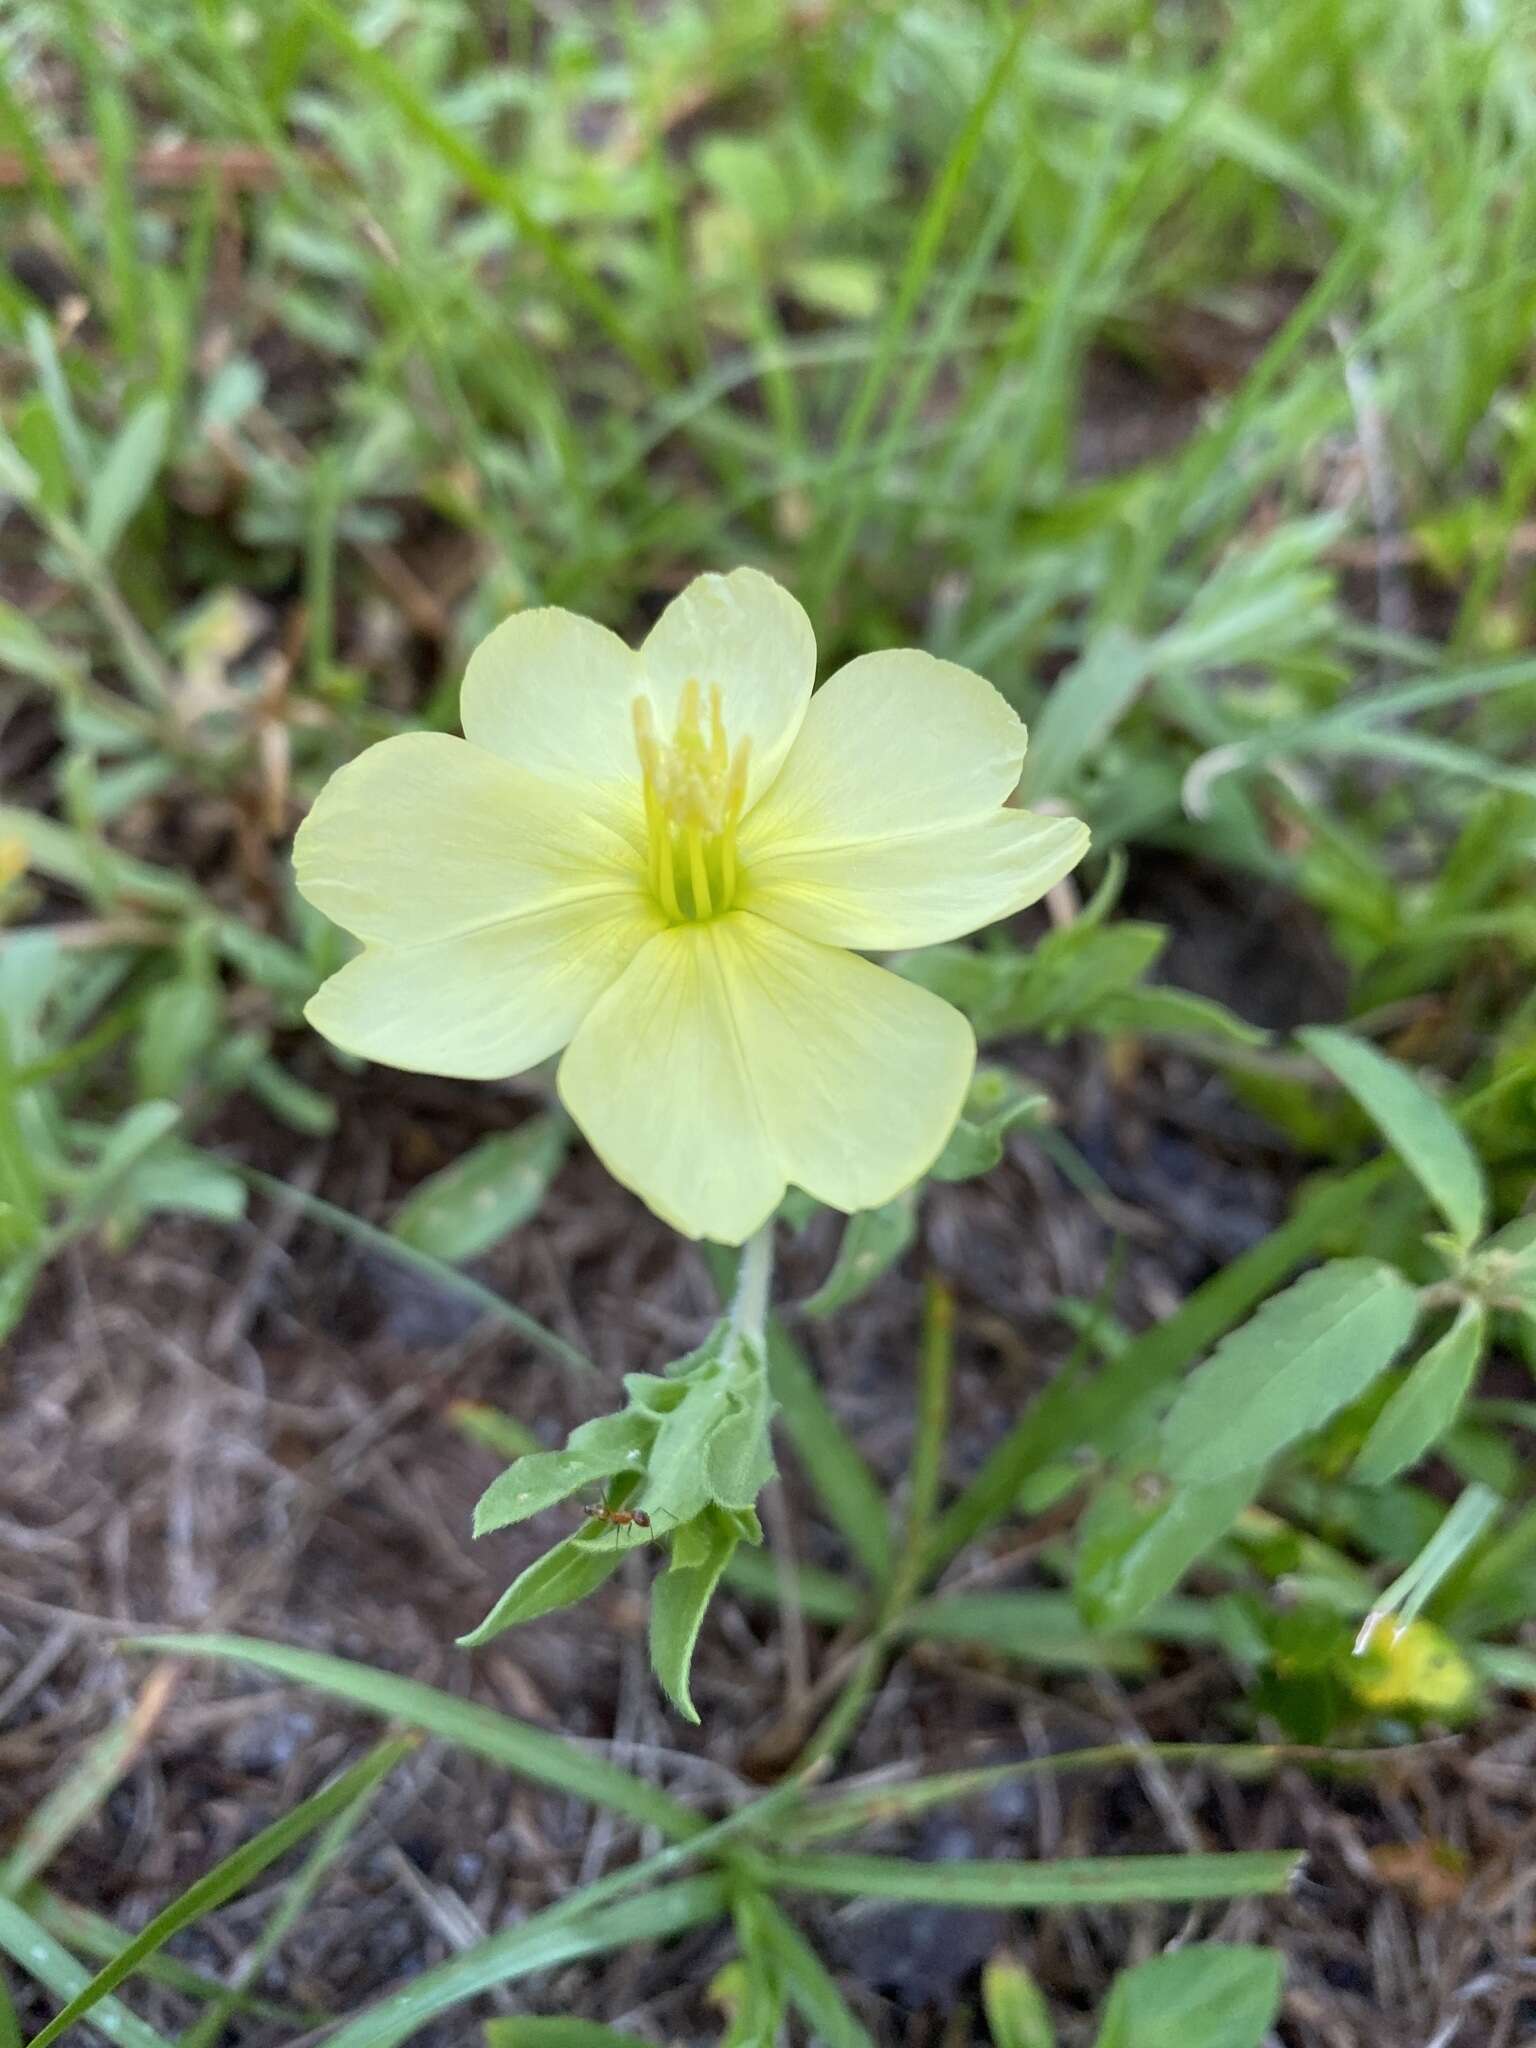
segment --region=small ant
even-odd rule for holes
[[[613,1528],[616,1542],[620,1540],[624,1531],[632,1529],[644,1532],[649,1539],[653,1527],[651,1514],[642,1509],[631,1510],[599,1502],[583,1504],[583,1511],[588,1518]]]

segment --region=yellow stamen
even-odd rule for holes
[[[712,909],[709,885],[705,862],[703,836],[697,826],[689,826],[687,834],[690,874],[697,915],[703,918],[710,917]]]
[[[656,892],[667,917],[674,922],[681,921],[683,914],[679,904],[669,834],[664,820],[654,842]]]
[[[705,920],[731,909],[738,891],[737,827],[745,804],[749,741],[743,740],[732,754],[725,726],[722,693],[718,685],[710,686],[706,728],[703,692],[697,679],[689,679],[681,689],[671,740],[660,738],[650,699],[638,695],[631,711],[644,792],[648,880],[662,913],[672,922]]]

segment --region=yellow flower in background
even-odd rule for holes
[[[1358,1638],[1347,1674],[1350,1689],[1361,1703],[1382,1713],[1397,1710],[1454,1716],[1467,1708],[1476,1697],[1476,1674],[1454,1641],[1435,1625],[1419,1620],[1399,1625],[1390,1616],[1380,1615],[1371,1620]]]
[[[29,851],[25,842],[15,835],[0,838],[0,898],[4,897],[11,887],[26,874],[29,863]]]
[[[296,881],[307,899],[364,943],[308,1004],[309,1021],[342,1049],[400,1068],[466,1078],[507,1077],[564,1049],[557,1080],[566,1107],[611,1172],[684,1234],[740,1243],[771,1214],[790,1183],[843,1212],[879,1205],[919,1178],[946,1142],[970,1082],[976,1048],[967,1020],[939,998],[857,955],[950,940],[1032,903],[1081,859],[1089,836],[1079,821],[1004,808],[1019,778],[1026,731],[1003,697],[974,673],[913,650],[852,660],[813,696],[815,637],[801,606],[768,576],[748,569],[697,578],[666,610],[637,654],[604,627],[559,609],[528,610],[502,623],[471,656],[460,701],[464,738],[424,733],[386,739],[339,772],[323,791],[295,841]]]

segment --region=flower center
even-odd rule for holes
[[[730,909],[738,889],[736,836],[745,796],[750,740],[742,740],[732,753],[726,739],[719,686],[709,687],[707,729],[700,684],[694,679],[684,685],[670,742],[658,736],[650,699],[638,695],[632,707],[636,745],[642,771],[648,839],[648,875],[653,895],[666,917],[674,923],[708,919]]]

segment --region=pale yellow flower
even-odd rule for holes
[[[401,1068],[467,1078],[507,1077],[561,1050],[560,1097],[608,1168],[683,1233],[739,1243],[770,1215],[790,1183],[844,1212],[879,1205],[919,1178],[943,1147],[966,1093],[976,1050],[968,1022],[939,998],[857,955],[950,940],[1033,902],[1083,856],[1088,832],[1078,821],[1004,808],[1019,779],[1025,729],[1000,694],[975,674],[915,650],[858,657],[812,696],[816,643],[802,607],[769,577],[748,569],[698,578],[668,607],[637,654],[602,626],[557,609],[528,610],[501,624],[472,655],[461,694],[463,738],[420,733],[382,741],[332,778],[297,836],[294,866],[303,895],[363,942],[364,951],[321,987],[306,1014],[341,1048]]]
[[[1468,1706],[1476,1696],[1476,1673],[1454,1641],[1435,1625],[1421,1620],[1400,1624],[1386,1614],[1371,1618],[1358,1639],[1346,1675],[1351,1690],[1364,1705],[1379,1711],[1403,1710],[1454,1715]]]

